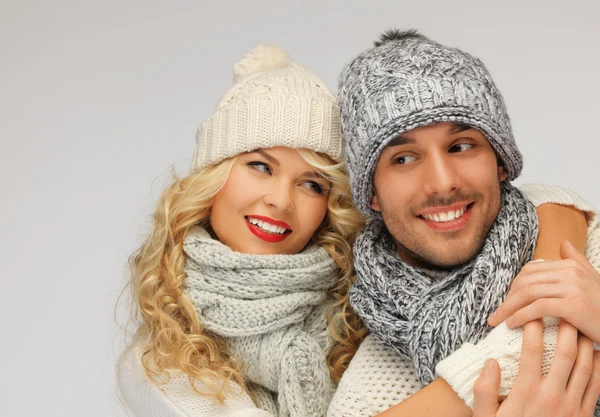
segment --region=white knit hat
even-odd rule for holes
[[[343,159],[339,110],[335,98],[321,80],[311,72],[290,59],[286,52],[277,46],[260,45],[247,53],[243,59],[233,66],[234,84],[227,92],[217,106],[215,113],[199,127],[197,134],[197,144],[191,167],[192,172],[241,153],[278,146],[309,149],[326,154],[338,162]]]

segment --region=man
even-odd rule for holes
[[[348,168],[355,204],[371,219],[354,246],[357,280],[351,291],[350,302],[371,333],[358,352],[341,382],[330,409],[329,415],[373,415],[401,401],[442,375],[468,405],[473,406],[472,386],[488,356],[497,357],[502,372],[500,394],[506,394],[515,379],[523,331],[510,329],[503,323],[488,336],[488,319],[507,296],[513,279],[532,258],[539,225],[533,204],[508,182],[519,176],[523,160],[514,140],[504,101],[482,62],[463,51],[438,44],[413,31],[385,33],[375,47],[358,56],[343,71],[338,89]],[[569,204],[589,213],[586,258],[566,242],[561,249],[564,260],[527,265],[516,280],[510,296],[490,321],[495,325],[509,316],[512,328],[547,315],[565,318],[591,340],[600,343],[600,275],[600,230],[593,210],[568,191],[547,187],[543,198],[535,187],[526,190],[529,200]],[[597,381],[593,379],[582,401],[591,411],[598,395]],[[547,321],[544,342],[552,339],[555,347],[559,320]],[[591,355],[592,343],[582,336],[578,351]],[[554,352],[547,343],[543,369],[547,371]]]

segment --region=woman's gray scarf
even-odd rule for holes
[[[186,255],[184,292],[195,305],[200,320],[208,329],[226,340],[232,356],[244,362],[243,372],[258,406],[277,416],[324,417],[333,390],[325,356],[332,345],[328,332],[325,311],[330,304],[326,293],[335,283],[339,269],[324,247],[311,246],[297,255],[253,255],[236,252],[213,238],[204,230],[196,227],[189,232],[184,241],[184,251]]]
[[[481,251],[472,261],[442,275],[414,268],[403,262],[397,254],[394,240],[381,220],[373,220],[358,238],[353,249],[358,277],[350,292],[350,302],[375,339],[404,357],[413,360],[423,386],[435,380],[435,368],[438,362],[450,355],[465,342],[476,343],[488,333],[487,319],[507,295],[511,283],[524,264],[531,260],[538,233],[538,221],[535,209],[516,188],[507,183],[501,186],[501,203],[498,216],[489,233]]]

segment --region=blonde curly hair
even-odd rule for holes
[[[239,364],[230,357],[225,341],[205,328],[198,317],[194,306],[181,289],[185,279],[183,242],[188,230],[195,224],[210,230],[209,219],[212,204],[217,193],[221,190],[237,160],[236,156],[182,178],[174,177],[173,181],[161,194],[154,214],[152,231],[143,244],[129,259],[131,277],[133,313],[139,323],[135,343],[142,346],[142,363],[148,375],[156,382],[168,380],[170,370],[182,371],[188,376],[191,386],[200,394],[223,402],[228,394],[233,394],[231,381],[247,392],[247,387]],[[355,277],[351,246],[363,223],[363,218],[352,204],[348,180],[342,163],[337,164],[328,157],[306,149],[297,149],[302,158],[321,173],[331,183],[326,217],[311,240],[326,249],[340,268],[338,283],[328,293],[335,301],[327,314],[329,330],[335,344],[327,356],[330,373],[335,382],[339,381],[367,331],[348,303],[348,292]],[[194,381],[200,382],[207,389],[199,390]]]

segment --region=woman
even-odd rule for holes
[[[162,194],[155,213],[153,231],[131,260],[133,303],[141,323],[134,342],[119,362],[119,384],[124,402],[138,416],[324,416],[333,391],[333,384],[338,381],[366,332],[347,305],[348,291],[353,279],[351,244],[362,224],[362,218],[352,206],[342,163],[339,118],[336,100],[316,76],[293,61],[278,47],[259,46],[233,67],[235,84],[223,97],[214,115],[201,126],[190,176],[175,180]],[[547,221],[541,216],[542,229]]]
[[[124,400],[136,415],[260,415],[324,416],[332,391],[332,380],[338,380],[364,332],[356,317],[338,308],[345,301],[352,276],[351,243],[363,220],[352,204],[342,162],[339,116],[335,98],[315,75],[289,59],[280,48],[260,45],[234,66],[235,85],[225,94],[212,117],[201,126],[190,176],[176,180],[162,193],[154,218],[154,228],[145,243],[131,258],[133,299],[141,321],[135,344],[122,357],[119,367],[119,383]]]

